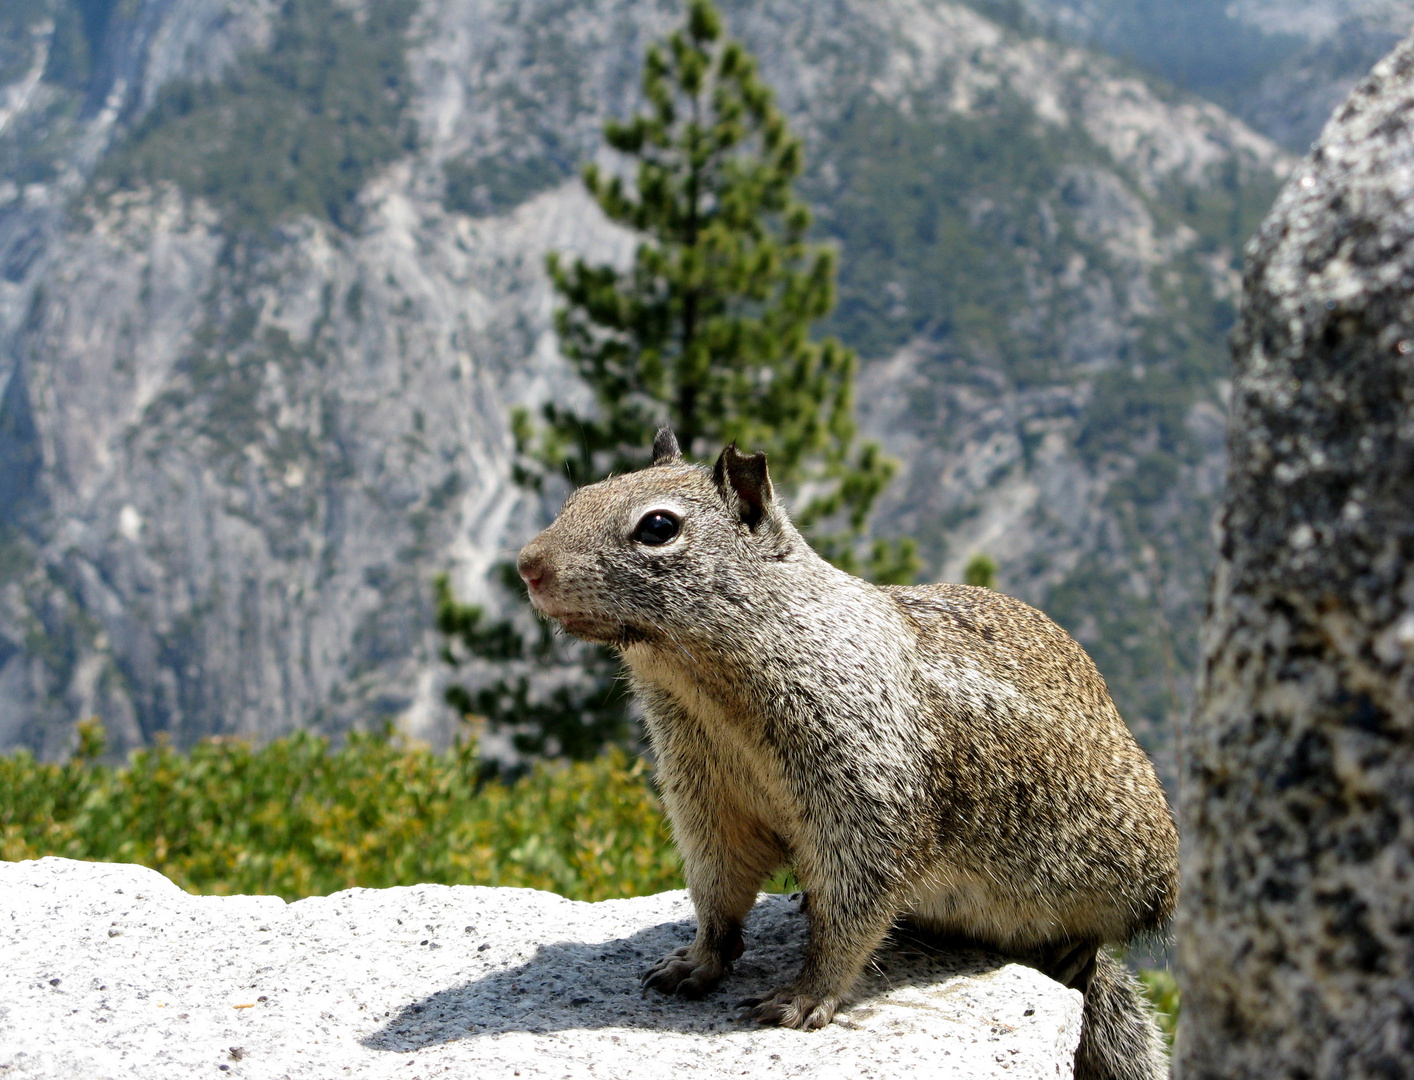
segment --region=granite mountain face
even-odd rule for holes
[[[270,736],[301,726],[333,731],[394,718],[411,734],[441,742],[453,730],[432,623],[431,577],[449,569],[462,596],[498,603],[489,572],[554,510],[511,484],[510,407],[581,393],[556,349],[544,255],[553,249],[625,261],[635,239],[605,222],[575,177],[583,161],[615,164],[602,148],[601,120],[635,108],[643,46],[676,24],[678,6],[649,0],[422,0],[362,5],[333,0],[22,0],[0,15],[0,742],[61,755],[79,718],[100,715],[120,751],[167,733],[181,744],[211,733]],[[1228,334],[1237,303],[1239,248],[1292,164],[1285,152],[1213,104],[1154,86],[1121,62],[943,0],[727,3],[727,26],[753,50],[808,149],[807,196],[821,235],[841,248],[840,305],[824,329],[861,350],[861,420],[904,465],[875,517],[876,532],[919,537],[930,577],[955,579],[977,550],[1001,563],[1001,587],[1045,608],[1091,649],[1131,724],[1154,749],[1183,705],[1209,559],[1208,521],[1222,474]]]
[[[1256,129],[1299,154],[1305,154],[1332,112],[1360,79],[1414,27],[1414,2],[1407,0],[1153,0],[988,0],[991,10],[1012,21],[1023,19],[1060,37],[1104,49],[1169,82],[1221,104]]]

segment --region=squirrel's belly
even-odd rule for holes
[[[923,931],[950,936],[960,936],[1007,950],[1026,950],[1060,939],[1120,940],[1130,936],[1129,918],[1113,897],[1102,893],[1073,895],[1067,903],[1055,897],[1020,897],[998,888],[996,880],[954,872],[934,877],[919,891],[904,913],[908,921]]]

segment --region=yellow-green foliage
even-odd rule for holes
[[[1146,995],[1157,1010],[1158,1021],[1168,1043],[1172,1046],[1180,1014],[1180,991],[1171,972],[1165,969],[1144,969],[1139,971],[1138,975]]]
[[[614,750],[590,762],[559,766],[543,764],[513,783],[486,780],[473,743],[465,742],[444,754],[401,744],[387,735],[354,734],[337,750],[321,737],[299,733],[257,748],[238,740],[207,740],[184,753],[165,746],[135,752],[123,768],[97,764],[103,737],[97,725],[84,725],[80,753],[64,764],[39,763],[26,752],[0,758],[0,857],[10,860],[56,855],[85,860],[136,862],[155,868],[189,891],[201,893],[274,893],[290,899],[356,886],[383,887],[429,882],[542,888],[583,901],[646,894],[682,886],[679,866],[644,764]]]

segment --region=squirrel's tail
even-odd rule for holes
[[[1077,1080],[1162,1080],[1169,1075],[1168,1058],[1163,1037],[1149,1003],[1136,980],[1123,965],[1101,950],[1097,956],[1095,972],[1085,993],[1081,1039],[1077,1049],[1074,1075]]]

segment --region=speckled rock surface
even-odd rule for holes
[[[1197,713],[1188,741],[1184,809],[1183,897],[1178,928],[1184,997],[1177,1066],[1183,1079],[1414,1077],[1414,41],[1407,41],[1373,71],[1332,118],[1311,157],[1293,176],[1248,252],[1245,313],[1237,342],[1230,471]]]
[[[917,1075],[1026,1078],[1068,1077],[1079,1033],[1081,998],[1033,970],[979,954],[941,954],[919,943],[897,945],[880,954],[859,1001],[825,1031],[805,1033],[738,1024],[732,1002],[768,989],[800,962],[804,921],[787,897],[763,897],[747,925],[748,950],[728,984],[702,1002],[639,996],[636,975],[652,959],[689,939],[693,920],[685,892],[589,905],[530,890],[435,886],[351,891],[289,904],[273,897],[194,897],[150,869],[49,859],[0,865],[0,1077],[98,1078],[433,1077],[655,1078],[689,1076],[888,1078]]]

